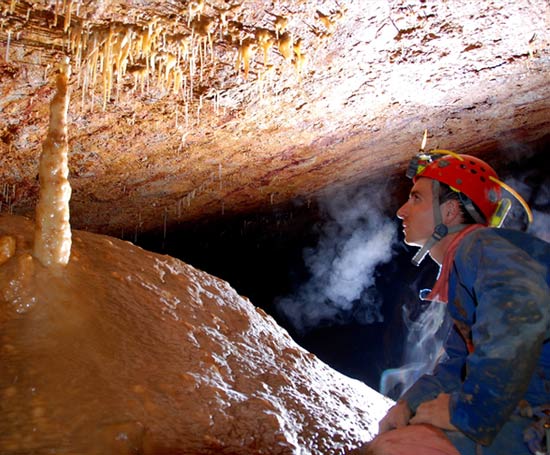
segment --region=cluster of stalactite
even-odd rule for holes
[[[253,69],[256,82],[263,84],[284,65],[292,65],[300,81],[315,47],[333,34],[338,22],[345,15],[345,8],[338,7],[327,13],[316,11],[313,17],[302,17],[305,13],[284,13],[265,11],[264,26],[251,25],[244,19],[249,16],[241,3],[224,3],[220,6],[200,0],[185,1],[177,10],[171,4],[170,11],[154,14],[141,12],[123,21],[112,21],[108,23],[93,23],[84,19],[79,15],[84,7],[79,0],[51,0],[48,6],[54,17],[49,19],[48,28],[63,30],[65,51],[71,56],[74,73],[82,90],[82,106],[99,101],[96,92],[101,91],[101,105],[104,110],[111,100],[117,100],[121,93],[142,93],[153,88],[161,96],[182,96],[187,107],[190,101],[201,96],[195,88],[207,77],[212,78],[218,69],[233,67],[235,75],[247,82]],[[9,7],[4,8],[2,26],[15,14],[22,15],[26,7],[27,22],[37,6],[16,0],[11,0]],[[291,24],[310,22],[306,39],[299,35],[298,29]],[[211,87],[210,97],[217,104],[218,89]],[[4,27],[9,43],[12,37],[12,28]]]

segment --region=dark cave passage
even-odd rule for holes
[[[292,294],[311,275],[304,264],[303,253],[305,248],[316,248],[319,236],[319,227],[324,223],[318,212],[304,207],[296,207],[286,211],[274,210],[271,214],[247,215],[209,221],[200,224],[183,226],[176,230],[168,230],[165,238],[163,233],[152,233],[140,237],[137,243],[143,248],[172,256],[225,280],[241,294],[249,298],[253,304],[265,310],[302,346],[341,373],[364,382],[378,391],[381,373],[386,369],[400,367],[406,329],[403,325],[402,306],[407,306],[413,314],[417,305],[416,292],[410,288],[430,286],[436,271],[435,265],[427,260],[420,270],[410,264],[411,250],[401,245],[395,248],[392,262],[377,267],[375,287],[380,300],[382,320],[368,324],[359,322],[353,318],[352,310],[338,320],[324,320],[317,326],[304,331],[297,330],[293,325],[276,307],[276,299]]]

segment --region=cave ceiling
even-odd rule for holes
[[[0,115],[1,211],[32,216],[38,195],[38,161],[48,125],[49,104],[55,89],[54,79],[61,57],[69,56],[72,69],[69,114],[69,178],[72,186],[71,223],[74,228],[116,235],[125,230],[139,232],[233,214],[259,212],[290,204],[307,203],[328,189],[365,182],[385,182],[391,189],[403,184],[402,174],[411,155],[419,148],[423,131],[428,129],[428,148],[441,147],[509,162],[514,147],[530,148],[548,140],[550,129],[550,5],[547,0],[441,1],[326,0],[308,1],[62,0],[0,1]]]

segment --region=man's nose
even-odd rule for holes
[[[399,219],[404,219],[404,218],[406,215],[406,209],[407,203],[405,203],[397,210],[396,214]]]

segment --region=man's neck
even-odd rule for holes
[[[429,253],[432,259],[440,266],[443,262],[443,260],[448,249],[453,240],[458,234],[459,233],[452,233],[447,235],[434,245],[431,249]]]

